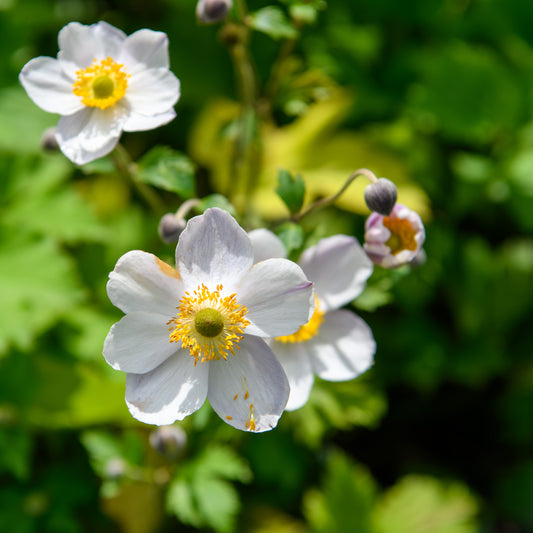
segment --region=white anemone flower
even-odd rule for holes
[[[180,96],[179,80],[169,71],[168,40],[165,33],[142,29],[128,36],[120,30],[101,21],[92,25],[83,25],[77,22],[70,23],[61,29],[58,36],[59,51],[56,59],[42,56],[30,60],[23,68],[19,76],[20,81],[30,98],[45,111],[61,115],[56,130],[56,139],[61,150],[71,161],[81,165],[107,154],[116,146],[122,131],[140,131],[152,129],[167,123],[175,117],[174,105]]]
[[[300,408],[307,402],[314,382],[314,374],[327,381],[345,381],[353,379],[367,370],[373,363],[376,346],[370,327],[352,311],[340,308],[356,298],[362,291],[373,269],[373,265],[355,238],[344,235],[337,235],[321,240],[303,253],[298,262],[306,275],[313,283],[315,290],[315,310],[310,320],[292,335],[277,337],[269,341],[270,346],[285,370],[290,386],[290,395],[286,409],[293,410]],[[283,257],[286,253],[282,243],[273,233],[263,229],[250,232],[255,254],[254,260],[260,261],[268,257]]]
[[[207,397],[212,407],[224,421],[238,429],[259,432],[268,430],[275,426],[285,407],[289,394],[289,384],[281,366],[263,338],[292,333],[309,320],[313,305],[313,288],[300,267],[287,259],[270,259],[254,264],[252,244],[247,234],[227,212],[213,207],[201,215],[190,219],[176,246],[176,270],[150,253],[132,250],[121,257],[109,277],[107,292],[112,303],[127,314],[112,327],[104,343],[103,356],[112,367],[127,373],[126,402],[132,415],[142,422],[159,425],[170,424],[185,417],[200,408]]]
[[[402,204],[396,204],[388,217],[374,212],[367,219],[365,226],[365,239],[364,248],[368,255],[374,263],[385,268],[396,268],[412,261],[418,255],[425,240],[425,231],[424,226],[419,215]]]

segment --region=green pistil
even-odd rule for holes
[[[206,308],[199,311],[196,315],[194,321],[195,328],[199,334],[205,337],[215,337],[221,333],[224,327],[224,323],[222,315],[219,311],[210,308]]]

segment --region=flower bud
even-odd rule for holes
[[[425,239],[425,230],[419,215],[401,204],[396,204],[388,217],[375,212],[370,215],[365,224],[365,239],[364,248],[367,254],[374,263],[385,268],[395,268],[410,262],[419,254]]]
[[[40,145],[43,150],[49,152],[55,152],[59,151],[59,147],[57,141],[55,137],[56,128],[52,127],[45,130],[41,136]]]
[[[158,231],[159,235],[164,242],[168,244],[172,244],[177,242],[181,233],[182,233],[186,226],[186,221],[181,218],[177,218],[173,213],[166,213],[161,219],[159,223]]]
[[[390,215],[396,203],[397,197],[397,188],[393,182],[385,178],[379,178],[376,182],[367,186],[364,192],[365,201],[370,210],[385,216]]]
[[[197,18],[201,23],[210,24],[219,22],[227,16],[232,7],[232,0],[199,0],[196,9],[196,14]]]
[[[180,426],[169,425],[165,426],[161,426],[154,430],[149,436],[149,440],[151,447],[160,453],[170,460],[176,460],[183,452],[185,448],[187,439],[186,434]]]

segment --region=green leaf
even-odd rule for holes
[[[251,480],[251,472],[246,462],[231,449],[217,445],[213,445],[205,449],[196,461],[196,468],[199,475],[210,477],[218,477],[246,482]]]
[[[284,244],[288,254],[290,257],[295,252],[299,251],[303,245],[304,239],[304,235],[302,227],[297,224],[290,222],[288,222],[281,225],[276,232],[278,236]]]
[[[78,285],[72,264],[62,251],[51,240],[34,241],[20,237],[1,242],[0,247],[0,291],[3,308],[9,311],[4,313],[0,325],[0,355],[5,352],[10,344],[25,349],[29,347],[36,336],[54,324],[71,310],[82,299],[82,291]]]
[[[189,482],[182,478],[174,478],[169,484],[166,496],[166,507],[167,511],[173,513],[179,520],[185,524],[191,525],[199,527],[203,524],[202,516],[197,507],[193,493],[193,488]]]
[[[293,39],[297,37],[298,32],[290,22],[283,10],[278,7],[272,6],[267,6],[251,14],[249,18],[251,27],[256,30],[266,34],[275,40],[285,38]]]
[[[211,194],[201,199],[196,209],[203,213],[203,212],[209,208],[216,207],[223,209],[229,212],[232,216],[236,217],[236,211],[233,205],[229,201],[226,197],[220,194]]]
[[[65,242],[71,243],[83,241],[102,241],[108,236],[107,229],[98,220],[86,201],[81,196],[72,182],[67,182],[73,167],[63,158],[51,157],[16,157],[6,157],[0,163],[9,177],[4,194],[0,193],[0,202],[2,198],[7,204],[1,221],[11,231],[21,234],[26,232],[49,237]]]
[[[0,123],[0,149],[16,153],[41,153],[41,137],[46,129],[56,125],[58,119],[57,115],[45,112],[32,102],[22,87],[11,87],[0,90],[0,115],[2,119]],[[62,159],[65,157],[57,155]]]
[[[138,163],[138,175],[141,181],[147,184],[169,191],[179,194],[183,198],[190,198],[194,196],[195,192],[195,167],[191,160],[186,156],[165,146],[157,146],[151,150],[140,159]]]
[[[292,176],[287,170],[279,169],[278,174],[278,186],[276,187],[276,191],[289,210],[292,215],[299,212],[303,204],[305,193],[305,183],[300,175]]]
[[[86,431],[81,435],[80,439],[89,454],[93,468],[101,477],[105,477],[106,472],[106,468],[111,460],[116,459],[120,459],[123,455],[120,443],[116,437],[104,431],[93,430],[91,431]]]
[[[177,477],[171,481],[166,499],[166,506],[168,510],[176,515],[182,522],[199,528],[208,527],[222,533],[228,533],[234,530],[234,525],[237,514],[240,509],[240,501],[236,489],[226,480],[231,479],[246,482],[251,479],[251,472],[246,462],[230,449],[219,445],[214,445],[204,449],[198,457],[178,471]]]
[[[374,514],[374,521],[377,533],[475,533],[479,531],[479,526],[475,519],[478,509],[477,501],[464,485],[454,482],[443,482],[427,477],[412,475],[404,478],[384,494],[376,506]]]
[[[20,480],[26,480],[30,472],[30,461],[32,449],[32,441],[28,432],[22,429],[10,427],[8,428],[0,427],[0,472],[7,471]]]
[[[194,480],[193,488],[196,498],[199,512],[202,516],[204,525],[213,528],[216,532],[227,533],[234,531],[235,520],[240,509],[240,502],[237,491],[230,483],[214,478],[204,478],[200,477]]]
[[[304,497],[304,513],[314,532],[333,533],[347,533],[351,532],[364,533],[372,533],[371,514],[375,499],[375,482],[367,471],[361,466],[354,463],[340,451],[334,451],[328,456],[327,468],[321,491],[315,490],[309,491]]]

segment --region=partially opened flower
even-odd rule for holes
[[[365,238],[364,249],[374,263],[386,268],[395,268],[413,260],[419,252],[425,240],[425,230],[419,215],[402,204],[396,204],[388,217],[377,213],[372,213],[368,218],[365,225]]]
[[[372,333],[368,325],[352,311],[340,308],[355,299],[362,291],[373,269],[372,264],[355,238],[341,234],[323,239],[303,253],[298,263],[315,286],[315,309],[311,319],[294,334],[274,338],[269,343],[284,369],[290,383],[290,395],[286,410],[298,409],[307,402],[314,382],[314,374],[327,381],[343,381],[352,379],[364,372],[372,365],[376,346]],[[269,256],[279,256],[281,242],[270,232],[256,230],[250,233],[257,261]]]
[[[18,78],[32,100],[45,111],[62,115],[57,125],[56,138],[62,152],[75,163],[83,164],[109,153],[117,143],[122,131],[138,131],[152,129],[167,123],[175,117],[174,105],[179,97],[179,80],[169,71],[168,40],[165,33],[142,29],[128,36],[118,29],[102,21],[88,26],[73,22],[63,27],[58,36],[59,52],[56,59],[42,56],[33,59],[24,66]]]
[[[127,373],[126,402],[133,416],[146,423],[161,425],[180,420],[200,408],[207,396],[213,408],[225,422],[239,429],[260,432],[275,426],[287,402],[290,388],[282,368],[263,338],[293,333],[308,320],[313,300],[312,286],[299,266],[285,259],[270,259],[254,265],[252,244],[246,233],[226,211],[213,208],[190,220],[180,237],[176,250],[176,270],[145,251],[133,251],[122,256],[110,276],[107,289],[110,300],[126,314],[110,331],[104,343],[104,357],[111,366]]]

